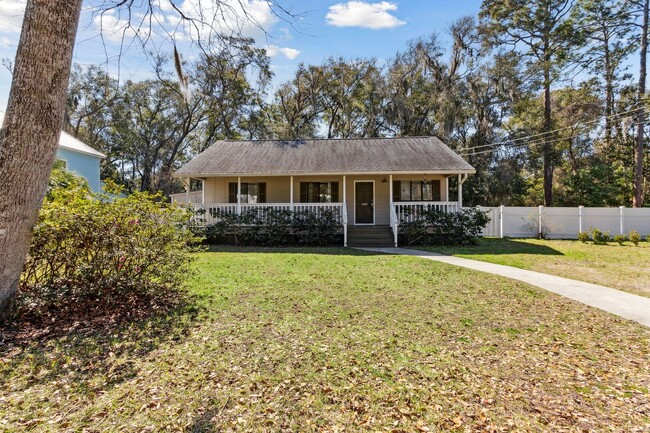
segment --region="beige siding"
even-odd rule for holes
[[[390,225],[390,219],[389,203],[391,202],[389,175],[346,175],[346,187],[348,220],[351,225],[355,223],[355,181],[374,181],[375,225]],[[267,203],[290,203],[290,176],[271,176],[269,177],[242,177],[240,182],[267,182]],[[225,178],[208,178],[205,182],[205,203],[228,203],[228,182],[237,182],[237,177],[227,177]],[[293,176],[294,190],[294,203],[300,203],[300,182],[339,182],[339,188],[340,200],[343,201],[343,176],[335,175],[331,176]],[[441,176],[427,176],[427,180],[441,179],[441,196],[444,201],[449,200],[446,195],[445,178]],[[393,176],[393,180],[424,180],[422,175],[401,175]]]

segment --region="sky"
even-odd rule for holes
[[[206,43],[214,28],[224,33],[235,29],[256,40],[256,45],[266,48],[274,74],[273,87],[292,78],[299,63],[320,64],[330,56],[347,58],[374,57],[380,60],[388,60],[410,40],[436,32],[444,39],[446,30],[453,21],[467,15],[477,16],[481,0],[410,0],[394,1],[278,0],[280,4],[292,13],[292,17],[275,13],[264,0],[221,0],[227,7],[218,13],[211,6],[213,0],[153,0],[156,6],[152,25],[139,30],[126,27],[126,15],[113,12],[100,14],[97,5],[111,3],[104,0],[86,0],[84,5],[78,33],[73,62],[83,65],[100,64],[121,80],[139,80],[153,77],[153,65],[147,52],[171,53],[174,40],[183,58],[192,60],[200,51],[191,41],[199,39]],[[14,60],[26,0],[0,0],[0,58],[4,60],[0,70],[0,110],[4,110],[8,98],[11,76],[5,64]],[[192,27],[185,26],[171,2],[186,16],[197,18],[205,24]],[[134,15],[136,24],[143,11],[136,10]],[[138,41],[147,37],[146,50]]]

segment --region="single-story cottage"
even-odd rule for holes
[[[475,169],[436,137],[404,137],[400,138],[335,139],[314,139],[294,141],[268,140],[225,140],[217,142],[176,171],[175,176],[184,180],[188,192],[174,196],[175,202],[185,202],[206,210],[208,224],[221,212],[241,212],[262,207],[317,212],[323,209],[335,209],[340,217],[345,246],[378,245],[395,245],[397,241],[397,224],[418,208],[433,208],[453,212],[462,207],[462,185],[469,174],[475,173]],[[452,177],[458,179],[458,196],[449,196],[449,181]],[[199,193],[189,192],[190,179],[199,179],[203,185]]]

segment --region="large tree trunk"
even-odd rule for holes
[[[649,0],[645,0],[644,3],[642,32],[640,52],[640,70],[638,90],[638,101],[641,106],[638,118],[637,133],[634,154],[634,170],[633,193],[633,207],[641,207],[643,203],[643,189],[644,147],[645,115],[645,93],[646,71],[646,60],[648,44],[648,30]]]
[[[551,88],[550,66],[550,60],[545,61],[544,82],[544,111],[543,130],[544,134],[543,155],[543,175],[544,197],[544,206],[552,206],[553,168],[553,160],[552,137],[549,132],[552,130],[551,97]]]
[[[0,321],[8,317],[31,238],[31,230],[35,222],[45,193],[55,154],[64,117],[64,109],[74,43],[81,8],[82,0],[28,0],[13,73],[13,79],[2,131],[0,135]]]
[[[611,58],[608,39],[606,35],[603,42],[604,56],[605,82],[605,133],[606,151],[607,153],[611,152],[611,143],[613,126],[611,118],[614,110],[614,88],[613,82],[614,72],[611,65]],[[602,33],[606,34],[606,30]]]

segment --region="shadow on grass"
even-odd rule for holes
[[[190,425],[186,427],[185,432],[188,433],[214,433],[222,431],[216,427],[214,420],[220,415],[222,411],[228,403],[226,400],[226,403],[220,407],[211,408],[200,414],[193,419]]]
[[[511,239],[482,238],[478,240],[476,245],[450,246],[421,247],[413,246],[413,248],[422,249],[428,251],[437,252],[445,254],[486,255],[508,255],[515,254],[538,255],[564,255],[563,253],[549,246],[535,243],[526,242],[519,240]],[[406,249],[411,247],[404,246]]]
[[[122,314],[113,312],[113,317],[63,318],[52,318],[49,325],[45,319],[37,324],[18,320],[0,327],[0,388],[16,391],[30,388],[48,382],[57,381],[63,386],[70,386],[82,393],[87,392],[103,391],[137,375],[137,369],[133,360],[143,357],[167,342],[180,342],[188,335],[199,310],[195,305],[193,298],[186,296],[169,308],[156,308],[142,304],[136,307],[151,310],[133,314]],[[67,327],[62,324],[66,319],[70,322]]]
[[[380,253],[352,248],[338,247],[272,247],[250,246],[211,245],[205,251],[218,253],[222,252],[243,253],[262,253],[285,254],[305,254],[328,255],[335,255],[340,256],[344,255],[355,256],[385,255]]]

